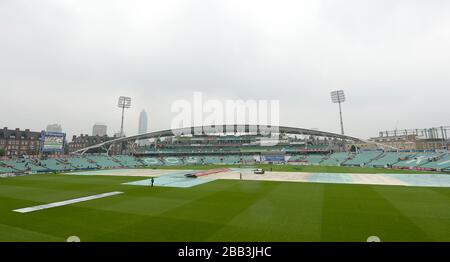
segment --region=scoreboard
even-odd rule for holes
[[[47,132],[43,131],[41,132],[40,145],[40,151],[44,153],[62,153],[64,152],[65,140],[65,133],[51,132]]]

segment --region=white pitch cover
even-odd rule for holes
[[[24,208],[13,210],[14,212],[23,213],[27,213],[36,211],[50,208],[63,206],[75,203],[92,200],[111,196],[121,194],[124,192],[115,191],[113,192],[106,193],[95,195],[79,198],[69,200],[42,205],[31,207]]]

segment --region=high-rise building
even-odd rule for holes
[[[143,134],[147,133],[148,123],[148,119],[147,114],[145,110],[142,110],[141,114],[140,112],[139,122],[139,126],[138,130],[139,134]]]
[[[107,134],[107,126],[104,124],[100,123],[96,123],[93,127],[92,136],[106,136]]]
[[[55,132],[62,133],[62,128],[60,124],[54,123],[56,124],[51,124],[47,125],[46,130],[48,132]]]
[[[148,119],[147,114],[145,110],[142,110],[139,117],[139,122],[138,133],[140,134],[144,134],[148,132]],[[147,145],[148,144],[148,140],[141,140],[137,143],[141,146]]]

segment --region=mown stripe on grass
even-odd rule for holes
[[[51,242],[60,242],[65,240],[59,237],[31,230],[28,230],[24,228],[4,224],[0,224],[0,242],[32,242],[30,241],[36,242],[40,241]]]
[[[425,232],[414,224],[410,219],[375,190],[377,186],[357,185],[326,185],[325,192],[323,209],[322,232],[322,241],[350,241],[361,242],[366,241],[369,236],[377,236],[383,241],[428,241],[432,240]],[[390,186],[398,191],[409,189],[405,187],[398,187]]]
[[[320,241],[321,229],[323,194],[323,185],[317,184],[302,184],[300,187],[298,184],[290,183],[277,182],[275,187],[246,208],[237,215],[221,229],[208,239],[212,241],[221,241],[229,239],[237,239],[240,241]],[[259,182],[262,183],[274,183],[272,182]]]
[[[408,190],[395,190],[385,187],[376,187],[375,189],[382,197],[388,201],[398,210],[425,233],[434,241],[450,241],[449,229],[450,223],[450,198],[440,192],[450,191],[449,189],[442,189],[442,190],[427,188],[411,188]]]

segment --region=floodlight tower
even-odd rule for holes
[[[125,136],[124,135],[124,130],[123,132],[124,126],[124,115],[125,109],[131,108],[131,99],[130,97],[120,96],[118,102],[118,107],[122,109],[121,127],[120,136],[121,137]]]
[[[340,122],[341,128],[341,134],[344,135],[344,130],[342,114],[341,103],[345,102],[345,95],[343,90],[337,90],[331,92],[331,99],[333,103],[338,103],[339,105]]]

